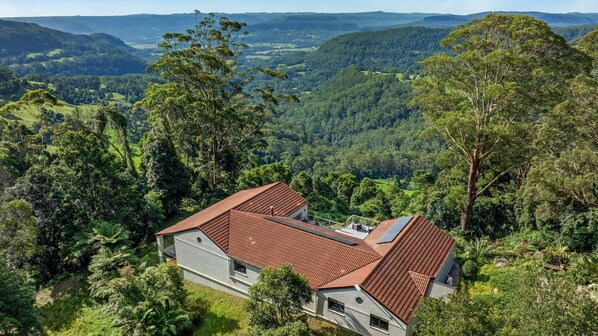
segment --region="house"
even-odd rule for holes
[[[424,296],[440,297],[456,289],[452,286],[458,266],[454,264],[455,240],[419,215],[380,222],[375,228],[357,224],[338,230],[321,227],[308,220],[308,202],[284,183],[280,182],[258,188],[241,191],[203,210],[180,222],[157,233],[158,247],[161,260],[165,257],[175,259],[185,279],[236,295],[246,296],[250,286],[256,282],[261,269],[290,263],[295,271],[305,276],[313,290],[313,301],[304,308],[306,312],[355,331],[363,335],[411,335],[415,321],[414,313]],[[165,237],[174,236],[174,245],[165,249]]]

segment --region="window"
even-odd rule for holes
[[[361,297],[356,297],[355,299],[356,303],[361,304],[363,304],[364,301],[363,300]]]
[[[343,303],[337,301],[332,299],[328,299],[328,308],[329,310],[343,314],[345,313],[345,307]]]
[[[386,320],[384,320],[374,315],[370,315],[370,326],[384,331],[388,331],[389,327],[389,322]]]
[[[234,261],[234,271],[237,272],[244,274],[246,274],[246,266],[237,261]]]

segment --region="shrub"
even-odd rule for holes
[[[575,264],[576,275],[582,283],[586,284],[593,283],[598,283],[598,254],[594,253],[596,254],[590,255],[585,255],[580,257]]]
[[[302,310],[303,306],[311,301],[312,292],[306,278],[294,272],[292,266],[288,264],[284,264],[279,268],[266,268],[261,271],[257,283],[249,288],[249,299],[244,303],[249,315],[249,322],[251,326],[261,329],[276,329],[287,326],[295,322],[305,322],[305,315]]]
[[[419,320],[415,326],[415,332],[419,335],[441,336],[450,335],[493,335],[500,325],[499,321],[492,314],[492,307],[488,302],[481,300],[477,300],[470,295],[469,290],[462,288],[448,296],[449,300],[445,303],[442,299],[425,298],[415,313]]]
[[[567,246],[562,245],[553,245],[546,248],[543,253],[543,258],[544,262],[555,265],[565,265],[569,262],[570,258]]]
[[[589,291],[582,289],[567,276],[561,276],[562,273],[543,272],[526,274],[512,284],[514,289],[513,295],[514,299],[509,301],[511,316],[514,320],[512,324],[518,327],[517,335],[595,335],[598,328],[598,319],[596,313],[598,309],[598,303]]]
[[[468,260],[463,264],[462,269],[464,276],[468,278],[472,278],[476,275],[479,268],[476,262],[475,262],[471,260]]]
[[[187,293],[183,286],[183,280],[177,266],[169,264],[163,264],[159,266],[147,268],[142,274],[135,275],[131,267],[126,267],[121,270],[121,277],[110,281],[111,293],[108,304],[108,308],[115,316],[116,323],[122,328],[123,334],[140,335],[172,336],[177,335],[186,335],[190,333],[192,328],[192,321],[199,318],[188,314],[188,304]]]
[[[36,310],[34,309],[35,295],[34,288],[28,284],[24,276],[17,271],[6,267],[3,260],[0,259],[0,335],[38,335],[41,328]]]
[[[534,251],[534,249],[527,239],[525,239],[521,241],[513,248],[513,251],[517,256],[522,257],[526,256],[528,253]]]

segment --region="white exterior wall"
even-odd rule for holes
[[[448,256],[446,260],[438,274],[436,278],[436,281],[440,282],[444,282],[444,281],[450,270],[454,262],[455,252],[455,247]]]
[[[289,216],[287,217],[299,220],[304,220],[308,218],[308,206],[307,204]]]
[[[246,275],[233,271],[233,260],[228,257],[217,245],[198,229],[178,233],[174,235],[175,246],[177,255],[177,264],[181,269],[185,279],[197,283],[208,286],[233,294],[240,296],[246,296],[248,288],[257,281],[259,273],[259,269],[247,264],[243,263],[246,267]],[[197,242],[197,237],[201,238],[201,242]]]
[[[225,253],[212,241],[204,234],[199,230],[191,230],[175,234],[175,246],[177,253],[177,263],[182,272],[184,279],[214,288],[232,294],[243,297],[247,297],[249,287],[257,282],[259,275],[260,269],[237,259],[237,261],[246,266],[246,274],[235,272],[233,267],[235,259],[231,258]],[[313,315],[315,314],[315,293],[311,302],[304,307],[307,312]],[[201,237],[201,243],[197,242],[197,237]]]
[[[325,319],[355,331],[363,335],[370,336],[383,336],[387,335],[398,336],[402,336],[409,335],[407,326],[392,314],[379,303],[371,298],[368,294],[353,287],[336,289],[322,290],[317,293],[318,301],[317,314]],[[389,328],[388,332],[377,329],[370,326],[370,314],[389,321]],[[345,308],[345,314],[341,314],[334,311],[328,310],[328,299],[330,298],[344,304]],[[356,302],[358,296],[364,301],[361,305]]]
[[[439,272],[437,277],[434,281],[430,283],[426,292],[426,296],[434,298],[438,298],[443,297],[455,291],[456,287],[445,284],[444,281],[450,270],[454,262],[455,253],[455,249],[453,249]]]

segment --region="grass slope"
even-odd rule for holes
[[[194,336],[214,335],[218,336],[233,335],[235,331],[245,329],[248,325],[248,317],[243,307],[244,299],[221,292],[211,288],[188,282],[185,286],[191,297],[198,298],[207,303],[209,307],[204,322],[194,334]]]
[[[102,311],[101,307],[90,299],[85,278],[87,274],[76,274],[45,288],[38,292],[36,299],[38,310],[45,333],[51,336],[100,335],[118,335],[112,326],[112,319]]]

